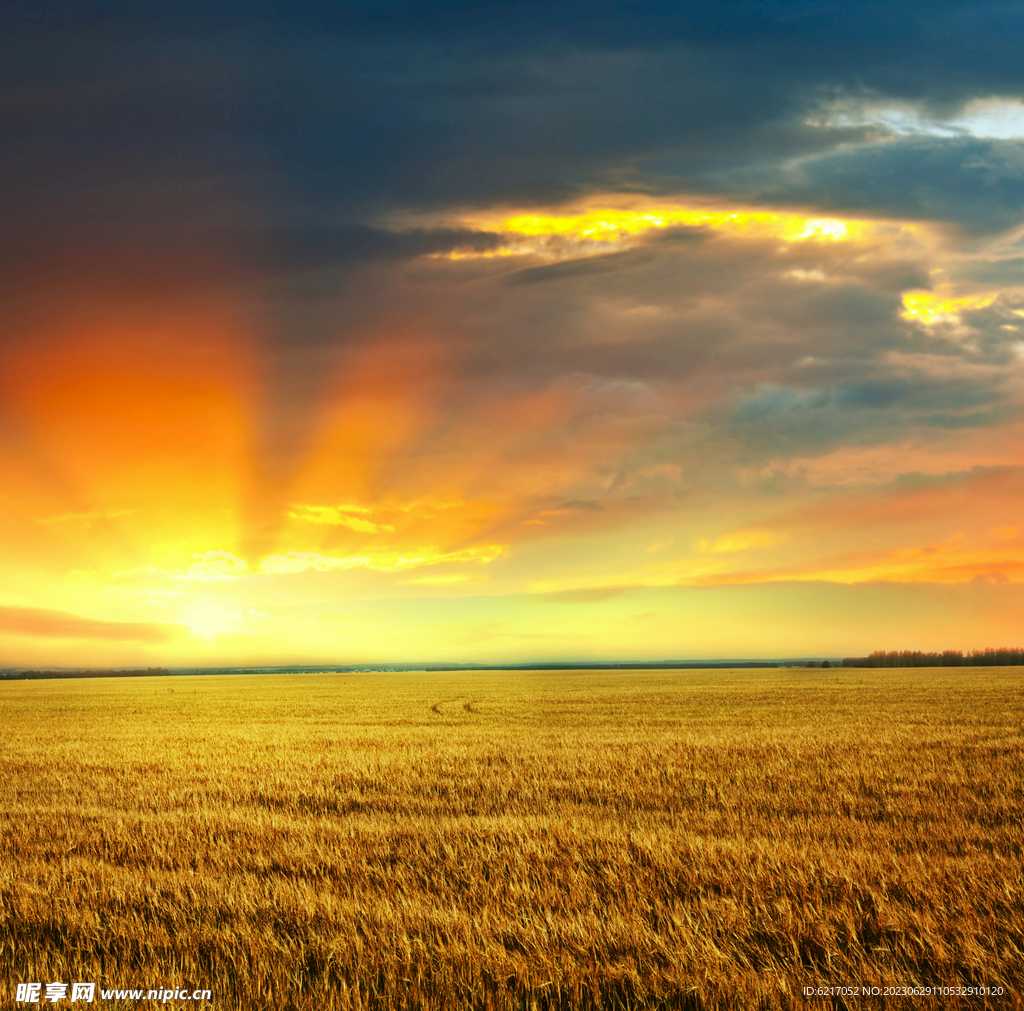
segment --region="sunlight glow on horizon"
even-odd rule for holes
[[[179,315],[95,305],[57,314],[5,355],[1,384],[10,436],[0,452],[2,561],[11,577],[1,606],[57,610],[123,629],[123,647],[84,625],[90,656],[208,658],[372,655],[372,644],[423,658],[569,650],[574,636],[599,653],[637,642],[671,643],[676,620],[668,605],[652,627],[619,590],[778,586],[784,584],[941,586],[1024,583],[1015,476],[1024,459],[1010,426],[995,440],[975,417],[989,403],[971,387],[941,436],[888,431],[838,450],[800,444],[785,453],[775,447],[791,425],[816,412],[883,411],[915,396],[914,377],[948,367],[927,353],[973,310],[990,308],[1010,330],[1020,316],[1013,288],[957,278],[957,260],[926,225],[833,218],[785,211],[692,208],[668,204],[521,212],[469,222],[511,236],[510,247],[546,263],[635,247],[671,227],[702,228],[728,238],[728,255],[764,259],[764,275],[725,294],[690,281],[701,262],[664,260],[670,290],[678,299],[601,280],[574,301],[546,348],[516,353],[517,328],[561,316],[551,286],[465,280],[469,256],[423,254],[380,298],[351,348],[329,335],[301,352],[315,365],[298,393],[279,382],[275,346],[230,299]],[[898,380],[853,379],[831,400],[813,385],[836,367],[831,335],[812,356],[797,348],[787,315],[795,298],[835,300],[909,336],[886,361]],[[782,382],[723,378],[730,353],[789,357]],[[618,377],[619,360],[648,336],[682,364],[634,378]],[[465,301],[460,314],[422,294],[420,269],[434,271]],[[492,332],[522,372],[490,376],[482,335]],[[697,336],[725,332],[735,318],[742,352],[697,349]],[[746,299],[775,288],[784,292],[774,311],[739,317]],[[904,256],[899,282],[875,297],[869,268],[887,269]],[[0,625],[0,649],[29,658],[19,625]],[[565,629],[522,608],[559,605],[567,593]],[[739,424],[764,434],[766,448],[737,449]],[[54,619],[53,655],[72,656],[75,642]],[[546,352],[558,359],[560,374],[551,380],[536,363]],[[499,622],[486,602],[505,601],[513,617]],[[350,614],[369,600],[373,618],[322,618]],[[933,478],[923,491],[901,477]],[[707,625],[729,635],[725,614]],[[940,279],[929,290],[922,263]]]

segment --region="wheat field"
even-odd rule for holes
[[[989,669],[500,672],[249,675],[2,683],[0,935],[8,1007],[19,981],[95,981],[99,987],[209,987],[213,1000],[169,1005],[226,1009],[454,1009],[1024,1007],[1024,675],[1006,667]],[[1002,987],[1002,995],[924,997],[885,993],[884,987]],[[804,997],[804,987],[879,987],[877,996]],[[157,1006],[99,996],[94,1007]]]

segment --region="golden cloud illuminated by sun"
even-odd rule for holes
[[[376,523],[360,515],[371,511],[364,507],[346,505],[340,506],[298,505],[288,513],[289,517],[307,523],[343,526],[355,531],[364,533],[393,532],[394,528],[391,524]]]
[[[391,552],[345,556],[332,556],[310,551],[291,551],[269,557],[260,562],[260,572],[274,574],[296,573],[312,569],[323,571],[338,569],[365,568],[388,572],[411,568],[449,563],[468,563],[489,564],[507,552],[506,546],[492,544],[446,552],[428,548],[409,554]]]
[[[750,234],[762,233],[780,238],[785,241],[797,241],[814,238],[837,241],[851,237],[858,226],[863,227],[863,223],[846,222],[830,218],[807,218],[800,215],[751,210],[711,210],[676,207],[660,207],[647,210],[629,210],[605,208],[564,215],[523,214],[510,217],[500,222],[500,230],[516,235],[533,236],[561,235],[577,240],[615,242],[651,229],[674,227],[706,227],[720,231]]]
[[[931,326],[944,322],[958,321],[961,311],[985,308],[993,303],[999,297],[1000,291],[971,294],[954,297],[946,290],[928,291],[915,291],[904,292],[902,297],[903,307],[901,315],[906,319],[912,320],[926,326]]]
[[[718,234],[752,238],[773,238],[787,244],[816,241],[839,242],[868,240],[889,232],[910,235],[921,229],[914,224],[816,216],[812,214],[739,206],[726,207],[659,201],[622,203],[621,198],[611,197],[561,209],[523,209],[500,216],[470,214],[459,217],[460,226],[502,234],[506,241],[497,249],[436,254],[437,258],[455,259],[492,258],[497,256],[536,255],[557,259],[562,254],[552,240],[578,247],[577,255],[591,245],[599,247],[630,245],[648,232],[675,227],[705,229]]]

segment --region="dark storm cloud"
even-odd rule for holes
[[[263,231],[259,237],[267,252],[267,267],[289,271],[311,269],[353,262],[371,263],[411,259],[419,256],[456,252],[482,252],[495,249],[502,244],[502,237],[493,233],[450,228],[390,230],[361,225],[334,227],[309,227],[301,228],[281,226]]]
[[[727,172],[749,174],[789,156],[820,153],[803,167],[804,184],[776,185],[775,195],[839,206],[937,216],[990,228],[1019,215],[1018,159],[1013,145],[910,141],[845,155],[824,153],[858,131],[814,129],[803,122],[817,102],[850,93],[911,99],[948,109],[976,95],[1021,93],[1021,10],[1017,5],[953,3],[818,4],[808,3],[559,4],[55,3],[8,5],[0,54],[5,161],[2,212],[9,229],[32,235],[37,245],[116,243],[125,231],[153,259],[165,240],[238,226],[234,247],[281,238],[280,226],[299,229],[324,221],[364,225],[386,209],[513,201],[549,201],[615,185],[721,187]]]
[[[882,438],[886,426],[979,424],[1003,411],[1003,377],[929,378],[924,368],[894,386],[887,355],[929,355],[962,370],[1011,360],[1011,319],[972,316],[973,344],[938,329],[928,336],[899,318],[901,292],[930,284],[924,255],[885,261],[812,242],[781,256],[774,241],[728,241],[684,228],[657,234],[630,251],[552,265],[538,260],[506,277],[455,264],[407,264],[427,254],[495,250],[500,237],[453,228],[394,225],[447,209],[555,202],[595,192],[700,193],[889,216],[932,217],[978,231],[997,231],[1023,219],[1021,145],[973,138],[881,138],[865,127],[818,127],[820,108],[839,101],[904,99],[946,116],[973,97],[1024,94],[1020,55],[1024,10],[1017,5],[953,2],[821,3],[299,3],[20,3],[6,7],[0,40],[0,212],[5,238],[0,280],[6,296],[39,303],[69,287],[143,292],[171,302],[208,285],[250,286],[269,353],[265,426],[286,458],[305,430],[301,415],[348,349],[410,319],[446,336],[455,383],[442,410],[454,415],[496,388],[542,389],[576,381],[585,417],[668,428],[683,416],[723,426],[738,443],[803,446]],[[798,280],[799,270],[823,275],[820,284]]]
[[[500,247],[503,237],[492,233],[450,228],[387,229],[358,224],[332,226],[204,227],[189,234],[133,235],[130,223],[116,234],[93,232],[86,250],[63,246],[38,235],[0,251],[0,291],[15,297],[76,288],[96,294],[103,291],[120,296],[131,294],[162,298],[179,296],[185,284],[191,294],[257,276],[271,281],[325,268],[360,266],[456,252],[479,253]],[[212,258],[221,261],[211,270]]]

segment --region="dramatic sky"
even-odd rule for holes
[[[0,665],[145,665],[849,655],[880,648],[963,649],[1024,642],[1024,7],[1019,0],[532,2],[321,0],[18,0],[0,16]]]

